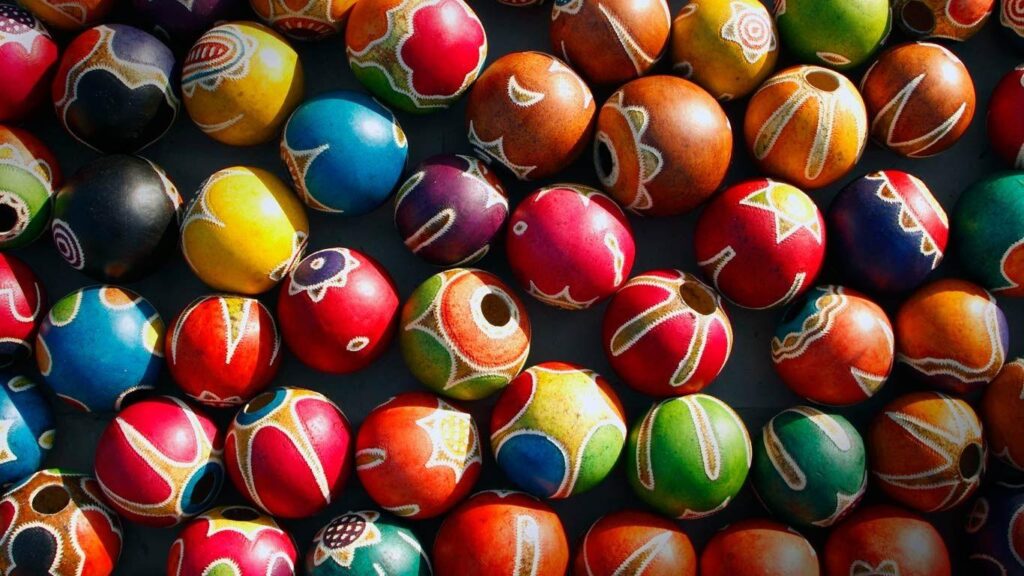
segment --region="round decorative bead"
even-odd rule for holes
[[[177,316],[165,341],[164,351],[171,377],[187,395],[205,405],[216,407],[229,407],[243,404],[267,387],[276,374],[281,362],[281,341],[275,322],[269,311],[258,300],[230,295],[203,296],[190,304]]]
[[[304,89],[303,71],[298,55],[279,34],[264,26],[253,22],[232,22],[217,26],[203,34],[190,50],[182,68],[181,88],[186,109],[193,122],[207,135],[224,144],[243,146],[260,144],[273,139],[294,108],[301,102]]]
[[[466,574],[502,573],[517,574],[527,571],[532,574],[551,576],[565,574],[569,564],[569,547],[561,521],[555,512],[546,504],[524,493],[503,491],[487,491],[477,493],[447,516],[437,533],[432,554],[435,565],[435,573],[441,576],[454,576]]]
[[[177,398],[163,396],[141,401],[126,408],[106,427],[97,446],[94,468],[96,477],[104,495],[114,509],[126,519],[146,526],[163,527],[172,526],[203,511],[215,501],[223,483],[224,471],[222,456],[223,438],[212,419]]]
[[[693,275],[677,270],[662,269],[650,271],[630,279],[613,297],[604,314],[602,337],[605,353],[615,372],[631,387],[643,393],[655,396],[679,396],[703,390],[718,376],[730,355],[733,342],[731,323],[718,295]]]
[[[750,99],[744,120],[744,131],[747,147],[762,172],[807,188],[819,188],[830,184],[845,176],[859,161],[867,142],[867,115],[864,103],[854,84],[841,74],[818,66],[796,66],[782,71],[768,79]]]
[[[515,293],[498,278],[487,272],[471,269],[453,269],[438,273],[421,284],[408,299],[402,310],[400,341],[403,356],[407,366],[416,378],[433,391],[460,400],[477,400],[488,396],[507,385],[521,370],[529,353],[531,338],[531,325],[524,306]]]
[[[954,279],[942,279],[929,284],[915,292],[899,309],[895,322],[895,334],[898,347],[898,360],[908,366],[926,384],[961,394],[981,388],[995,378],[1005,361],[1009,335],[1006,319],[993,296],[982,288],[965,281]]]
[[[657,62],[668,46],[670,27],[670,11],[666,0],[637,1],[633,0],[555,0],[552,5],[550,35],[553,52],[560,55],[583,76],[594,84],[617,86],[647,73]]]
[[[62,183],[62,176],[56,158],[46,145],[24,130],[0,125],[0,250],[23,247],[37,239],[48,228],[52,210],[51,196]]]
[[[885,51],[864,75],[860,87],[869,116],[871,137],[881,145],[903,156],[917,158],[935,155],[951,147],[965,132],[973,119],[975,108],[975,92],[973,82],[967,69],[959,59],[946,48],[932,43],[917,42],[898,45]]]
[[[945,211],[924,183],[914,176],[898,170],[885,170],[867,174],[848,184],[834,198],[827,214],[830,248],[835,259],[841,263],[847,282],[871,292],[902,293],[919,286],[942,261],[947,244],[949,225]]]
[[[993,455],[1014,468],[1024,471],[1024,435],[1020,434],[1020,430],[1024,429],[1024,359],[1018,359],[1006,364],[994,380],[987,386],[979,408],[986,438]]]
[[[1024,209],[1024,172],[1002,172],[993,174],[974,184],[961,194],[953,214],[953,247],[966,274],[996,294],[1017,297],[1024,296],[1024,257],[1024,249],[1020,249],[1024,241]]]
[[[869,439],[871,471],[876,480],[876,484],[886,495],[902,504],[923,512],[933,512],[950,509],[961,503],[978,488],[985,466],[986,450],[978,417],[967,402],[935,392],[918,392],[902,396],[886,405],[873,421],[869,431]]]
[[[635,247],[631,226],[622,211],[610,198],[590,187],[571,184],[558,184],[539,189],[521,201],[512,215],[506,237],[506,247],[509,264],[522,289],[545,304],[569,310],[585,309],[612,295],[628,278],[634,261]]]
[[[763,429],[760,441],[755,444],[751,477],[758,496],[769,512],[787,523],[807,527],[829,527],[844,516],[858,504],[868,486],[864,443],[859,433],[844,417],[834,413],[825,413],[807,406],[797,406],[782,411],[771,419]]]
[[[279,32],[293,39],[314,41],[324,39],[343,31],[349,15],[356,0],[314,0],[301,4],[290,3],[286,0],[250,0],[250,6],[262,20]]]
[[[825,285],[814,288],[784,312],[771,341],[771,355],[776,373],[794,393],[817,403],[834,406],[847,406],[867,400],[880,390],[890,375],[895,355],[893,330],[886,313],[876,304],[859,293],[840,286]]]
[[[123,536],[119,518],[108,506],[95,479],[86,475],[55,469],[48,469],[34,474],[9,490],[0,501],[0,571],[10,574],[54,574],[84,576],[109,576],[116,567],[122,546]]]
[[[177,247],[182,199],[177,189],[160,167],[145,158],[123,155],[110,155],[93,161],[78,170],[55,196],[51,231],[53,242],[59,253],[70,266],[101,282],[130,282],[148,275],[164,264]]]
[[[394,397],[373,409],[360,426],[356,440],[356,468],[361,484],[376,503],[389,512],[406,518],[419,519],[431,518],[446,512],[469,493],[479,475],[482,462],[479,433],[471,415],[427,392],[410,392]]]
[[[869,574],[873,573],[921,576],[950,576],[951,572],[949,555],[942,536],[928,521],[915,514],[893,506],[885,505],[862,506],[830,533],[824,551],[824,566],[827,574]]]
[[[585,534],[579,545],[573,565],[572,576],[585,576],[629,574],[634,573],[646,576],[695,576],[697,572],[697,559],[695,550],[689,538],[674,522],[650,513],[630,510],[625,510],[606,515],[595,522]]]
[[[357,511],[346,513],[335,518],[317,533],[307,554],[305,562],[306,573],[310,576],[355,576],[364,574],[381,573],[393,576],[428,576],[433,573],[426,554],[413,532],[404,526],[385,518],[375,511]]]
[[[716,197],[704,210],[697,221],[694,240],[696,257],[703,273],[723,295],[733,302],[746,308],[763,309],[785,305],[812,287],[825,259],[825,225],[818,207],[805,193],[790,185],[766,179],[758,179],[735,185]]]
[[[57,301],[43,320],[36,341],[36,358],[39,370],[49,387],[65,402],[83,411],[118,411],[130,394],[154,388],[158,382],[163,360],[164,323],[155,308],[136,292],[113,286],[92,286],[77,290]]]
[[[1004,36],[1011,44],[1019,49],[1024,49],[1024,0],[1000,0],[1000,22],[1003,26]]]
[[[371,92],[390,106],[412,113],[425,113],[446,108],[458,99],[476,79],[486,59],[488,44],[484,27],[471,7],[462,0],[359,0],[351,10],[345,41],[349,64],[357,79]]]
[[[993,11],[996,0],[894,0],[892,9],[896,20],[906,34],[919,39],[945,39],[959,41],[964,41],[970,38],[982,28]]]
[[[820,572],[818,556],[813,546],[798,532],[780,523],[759,519],[746,519],[727,526],[714,535],[700,554],[700,573],[705,576],[780,576],[787,575],[818,576]]]
[[[76,32],[95,25],[104,20],[116,2],[112,0],[72,0],[68,2],[59,2],[55,0],[23,0],[18,2],[48,26],[64,32]]]
[[[694,81],[720,100],[732,100],[745,97],[762,84],[775,67],[779,50],[778,36],[775,23],[765,6],[757,0],[694,0],[680,9],[672,23],[670,57],[674,71]]]
[[[1018,574],[1024,571],[1024,493],[1003,488],[995,488],[975,501],[968,514],[966,529],[969,538],[966,571],[971,574],[1002,575]]]
[[[680,214],[691,210],[709,198],[723,182],[731,160],[733,142],[730,122],[721,107],[706,91],[689,81],[669,76],[653,76],[631,81],[613,94],[600,110],[594,144],[594,161],[597,174],[604,188],[624,207],[639,214],[657,216]]]
[[[0,306],[0,368],[5,368],[22,361],[32,356],[36,334],[43,317],[41,312],[47,309],[47,299],[42,285],[29,267],[12,255],[0,253],[0,294],[6,295],[4,306]]]
[[[396,288],[386,270],[369,256],[348,248],[328,248],[309,255],[300,262],[287,278],[278,296],[277,310],[285,343],[301,361],[320,371],[337,374],[351,373],[363,369],[386,351],[393,337],[400,303]]]
[[[1024,120],[1018,112],[1024,107],[1024,65],[1020,65],[1005,75],[996,86],[990,99],[987,120],[988,139],[993,149],[1008,165],[1017,170],[1024,170]]]
[[[155,33],[168,39],[171,44],[177,46],[184,42],[183,48],[187,48],[200,35],[214,26],[215,22],[224,20],[237,10],[240,0],[192,0],[188,2],[177,0],[131,0],[132,11],[148,24]]]
[[[289,170],[295,189],[308,206],[319,211],[357,215],[369,213],[385,202],[401,177],[408,153],[406,136],[393,113],[368,95],[352,91],[336,91],[319,96],[300,105],[291,116],[285,127],[280,144],[280,154]]]
[[[159,40],[145,31],[119,24],[108,24],[89,29],[77,36],[64,51],[52,89],[55,111],[61,123],[73,137],[88,146],[104,153],[137,151],[160,139],[168,130],[176,119],[180,103],[173,80],[176,70],[174,54]]]
[[[509,212],[507,195],[498,177],[476,156],[442,154],[434,156],[420,163],[398,191],[395,201],[394,220],[400,235],[409,250],[430,263],[441,266],[470,265],[488,253],[493,239],[504,224]]]
[[[799,61],[827,66],[843,70],[854,68],[866,62],[887,39],[891,30],[892,22],[889,0],[786,0],[775,3],[775,16],[782,44]]]
[[[294,575],[297,558],[296,547],[290,535],[280,528],[273,518],[259,514],[256,510],[243,506],[225,506],[211,509],[187,523],[171,546],[167,562],[167,576],[183,576],[203,574],[215,575],[221,573],[236,576]]]
[[[287,276],[301,257],[306,245],[309,227],[303,206],[287,186],[271,173],[260,168],[232,167],[217,171],[203,183],[186,210],[181,226],[181,247],[187,263],[201,280],[214,289],[249,295],[265,292]]]
[[[619,399],[607,381],[597,373],[572,364],[557,362],[546,362],[527,369],[509,384],[494,407],[490,424],[492,449],[497,463],[513,482],[535,495],[550,498],[565,498],[588,491],[605,479],[616,464],[626,438],[625,416]]]
[[[0,485],[5,486],[21,480],[37,471],[54,444],[55,428],[53,412],[45,396],[39,387],[27,377],[6,372],[0,372],[0,419],[4,422],[0,439],[2,461],[0,461]]]
[[[589,88],[581,78],[560,60],[540,52],[517,52],[505,55],[492,63],[481,75],[469,95],[466,116],[469,142],[481,156],[488,156],[503,165],[521,180],[539,180],[555,175],[574,161],[589,143],[596,106]]]
[[[640,498],[663,514],[682,519],[695,519],[710,516],[724,509],[740,491],[747,477],[751,465],[752,451],[749,435],[741,418],[728,405],[714,397],[702,394],[693,394],[669,399],[653,405],[641,420],[635,423],[629,435],[627,471],[629,481],[634,491]]]
[[[14,4],[2,4],[0,8],[0,74],[5,80],[4,90],[0,94],[0,121],[20,120],[33,111],[46,99],[53,72],[58,62],[58,46],[39,20],[28,11]]]
[[[229,475],[236,489],[266,513],[282,518],[302,518],[314,515],[332,503],[339,494],[349,474],[351,465],[352,432],[346,419],[338,407],[325,396],[311,390],[281,387],[262,393],[245,405],[236,415],[229,428],[225,443],[225,458]]]

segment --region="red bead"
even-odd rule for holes
[[[0,78],[4,78],[4,89],[0,91],[0,121],[20,120],[47,98],[49,85],[58,60],[58,46],[37,18],[24,9],[13,4],[0,5]]]
[[[674,522],[650,513],[629,510],[625,510],[604,516],[592,525],[581,541],[573,565],[572,576],[612,576],[628,574],[641,574],[645,576],[695,576],[697,572],[696,552],[688,536]]]
[[[820,573],[818,556],[811,544],[798,532],[780,523],[758,519],[747,519],[728,526],[713,536],[701,553],[700,572],[703,576],[783,576],[787,575],[816,576]]]
[[[989,140],[996,153],[1010,166],[1019,170],[1024,169],[1024,114],[1020,111],[1024,110],[1024,65],[1020,65],[1003,77],[994,90],[990,99],[988,116],[987,120]]]
[[[32,355],[36,332],[43,317],[43,311],[48,310],[45,291],[35,275],[30,268],[12,255],[0,253],[0,297],[0,341],[0,367],[6,367],[28,358]]]
[[[929,522],[917,515],[893,506],[878,505],[861,508],[840,524],[829,535],[824,552],[824,564],[828,575],[891,574],[902,576],[947,576],[951,574],[950,560],[946,546],[940,534]]]
[[[226,506],[213,509],[190,521],[181,531],[171,546],[167,562],[167,576],[181,576],[227,574],[234,576],[282,576],[295,574],[297,551],[293,540],[272,518],[260,514],[251,508],[242,506]]]

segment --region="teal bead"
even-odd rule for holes
[[[952,247],[966,273],[979,284],[998,295],[1019,297],[1024,296],[1024,171],[1007,171],[992,175],[974,184],[962,193],[954,211],[952,222]]]
[[[306,575],[311,576],[356,576],[382,574],[393,576],[425,576],[433,574],[428,557],[412,531],[375,511],[346,512],[335,518],[317,533],[306,557]]]
[[[887,39],[892,25],[891,11],[888,0],[776,0],[775,13],[782,46],[799,62],[827,66],[841,70],[851,69],[865,63]]]

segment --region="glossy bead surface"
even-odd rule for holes
[[[243,506],[224,506],[209,510],[186,524],[171,545],[167,561],[167,576],[185,576],[203,574],[215,575],[221,572],[235,576],[282,576],[294,574],[297,560],[297,552],[293,540],[271,517],[262,515],[251,508]]]
[[[1024,50],[1024,0],[1000,0],[1000,23],[1003,27],[1004,37],[1008,41],[1019,50]]]
[[[195,39],[203,33],[213,27],[215,23],[224,20],[237,10],[242,0],[192,0],[188,2],[177,0],[131,0],[132,11],[139,16],[156,34],[167,39],[175,47],[188,48]]]
[[[164,351],[170,373],[176,384],[190,397],[207,406],[224,407],[241,405],[266,388],[277,373],[281,360],[281,340],[274,319],[264,305],[255,299],[225,295],[202,297],[194,301],[177,315],[166,338]]]
[[[986,439],[992,455],[1016,469],[1024,471],[1024,436],[1019,431],[1024,428],[1024,359],[1017,359],[1006,364],[994,380],[987,386],[978,409],[982,420]]]
[[[989,100],[989,108],[987,118],[987,127],[989,142],[993,149],[1009,167],[1018,170],[1024,170],[1024,118],[1019,112],[1024,106],[1024,65],[1020,65],[1006,74],[996,86]]]
[[[274,138],[286,120],[302,99],[304,88],[303,68],[297,54],[280,35],[265,26],[251,22],[232,22],[217,26],[203,34],[189,52],[182,67],[181,89],[185,106],[191,119],[204,133],[221,143],[238,146],[261,144]]]
[[[477,261],[489,252],[492,241],[504,224],[509,212],[507,194],[498,177],[476,156],[443,154],[428,158],[419,164],[397,192],[395,201],[394,220],[399,233],[408,249],[428,262],[441,266],[469,265]]]
[[[720,106],[708,93],[692,82],[670,76],[654,76],[631,81],[613,94],[600,110],[594,144],[594,160],[596,172],[605,190],[624,207],[641,215],[663,216],[688,212],[709,198],[721,186],[731,161],[733,139],[729,120]]]
[[[36,109],[47,97],[50,82],[58,60],[58,45],[36,17],[26,10],[14,4],[2,4],[0,8],[0,74],[5,80],[4,90],[0,94],[0,121],[17,121]]]
[[[703,390],[719,375],[731,353],[733,340],[731,323],[718,295],[693,275],[677,270],[662,269],[650,271],[631,278],[612,298],[604,314],[602,339],[606,356],[619,377],[636,390],[654,396],[679,396]]]
[[[389,110],[367,95],[350,91],[336,91],[319,96],[300,105],[291,116],[285,127],[280,146],[280,155],[288,168],[296,191],[308,206],[319,211],[356,215],[366,214],[384,203],[398,183],[404,169],[408,151],[406,136],[394,115]]]
[[[49,387],[65,402],[83,411],[117,411],[130,394],[156,387],[163,364],[164,323],[155,308],[136,292],[113,286],[91,286],[71,293],[55,303],[41,324],[36,341],[36,358],[39,370]]]
[[[746,308],[763,309],[785,305],[812,287],[825,259],[825,225],[821,214],[814,202],[802,191],[790,185],[766,179],[759,179],[732,186],[709,203],[698,219],[693,240],[697,261],[704,275],[720,293],[733,302]]]
[[[229,475],[236,489],[250,501],[265,512],[279,518],[304,518],[322,511],[340,495],[351,468],[352,433],[346,418],[337,406],[326,397],[311,390],[281,387],[264,392],[245,405],[236,415],[228,430],[225,442],[225,460]]]
[[[1017,297],[1024,297],[1024,247],[1024,172],[999,172],[991,175],[972,185],[961,193],[953,214],[953,248],[966,275],[997,295]]]
[[[320,371],[337,374],[351,373],[363,369],[386,351],[393,337],[399,312],[399,296],[387,271],[377,262],[365,254],[346,248],[327,248],[306,256],[289,275],[279,293],[277,311],[284,340],[288,347],[301,361]]]
[[[573,564],[572,576],[611,576],[621,574],[631,574],[630,569],[647,576],[697,576],[697,559],[695,550],[688,536],[674,522],[647,512],[624,510],[603,516],[588,529],[579,544]]]
[[[79,31],[103,21],[112,8],[115,2],[111,0],[72,0],[68,2],[59,2],[55,0],[23,0],[20,4],[30,11],[44,23],[51,28],[67,32]]]
[[[629,436],[626,467],[630,485],[639,498],[662,514],[683,519],[696,519],[710,516],[724,509],[740,491],[750,470],[752,451],[750,438],[741,417],[726,404],[714,397],[702,394],[692,394],[662,401],[653,405],[642,418],[634,423]],[[708,458],[712,453],[718,457]]]
[[[356,469],[361,483],[373,500],[384,509],[396,515],[413,519],[431,518],[444,513],[469,494],[479,475],[482,463],[479,431],[470,414],[432,394],[424,392],[409,392],[392,398],[373,409],[360,425],[356,441]]]
[[[93,161],[76,171],[55,196],[51,232],[53,242],[59,253],[71,267],[101,282],[130,282],[151,274],[165,263],[177,247],[182,200],[178,190],[161,168],[147,159],[138,156],[110,155]]]
[[[966,516],[966,529],[968,540],[966,569],[972,574],[991,576],[1015,574],[1024,572],[1024,493],[997,486],[989,489],[987,493],[976,499]]]
[[[280,33],[293,39],[315,41],[324,39],[343,31],[356,0],[250,0],[250,6],[261,19]]]
[[[0,125],[0,249],[20,248],[36,240],[49,226],[52,210],[51,196],[62,183],[62,175],[55,156],[45,144],[25,130]]]
[[[921,39],[941,39],[964,41],[970,38],[982,28],[992,13],[997,0],[895,0],[892,7],[895,20],[907,35]]]
[[[948,149],[959,140],[970,124],[975,112],[975,90],[971,76],[964,64],[946,48],[933,43],[917,42],[898,45],[883,52],[863,76],[860,87],[870,120],[870,135],[879,144],[900,155],[912,158],[932,156]]]
[[[843,70],[854,68],[867,61],[888,37],[893,23],[888,0],[783,0],[775,3],[775,16],[782,45],[799,61],[832,67]]]
[[[305,558],[305,573],[309,576],[357,576],[378,572],[393,576],[430,576],[433,572],[425,551],[412,531],[375,511],[366,510],[347,512],[335,518],[317,532]]]
[[[359,0],[351,10],[345,41],[349,64],[357,79],[372,93],[390,106],[412,113],[425,113],[446,108],[458,99],[477,78],[486,58],[488,46],[485,30],[472,8],[462,0]]]
[[[886,405],[873,420],[868,432],[869,460],[876,486],[889,497],[902,504],[922,512],[933,512],[951,509],[965,500],[978,488],[985,466],[985,448],[981,425],[975,412],[965,401],[934,392],[917,392],[902,396]]]
[[[787,575],[818,576],[820,572],[818,556],[813,546],[801,534],[783,524],[763,519],[746,519],[729,525],[714,535],[706,545],[700,556],[700,573],[705,576],[783,576]]]
[[[138,402],[121,411],[105,429],[97,445],[94,467],[96,477],[106,499],[122,517],[145,526],[162,527],[172,526],[203,511],[215,501],[223,483],[224,469],[222,457],[223,437],[212,419],[177,398],[161,396]]]
[[[565,168],[575,160],[589,143],[596,107],[592,94],[585,82],[563,62],[549,55],[537,52],[514,52],[497,59],[482,73],[469,95],[466,116],[469,143],[483,156],[488,156],[505,167],[521,180],[538,180],[552,176]]]
[[[0,437],[3,457],[0,461],[0,487],[17,482],[39,470],[45,458],[53,446],[56,433],[53,412],[41,388],[27,377],[11,372],[0,372],[0,418],[4,422]]]
[[[592,188],[571,184],[560,184],[539,189],[521,201],[511,216],[506,235],[506,247],[509,263],[521,288],[545,304],[569,310],[585,309],[612,295],[628,278],[634,261],[635,247],[631,226],[620,208],[608,197]]]
[[[30,268],[20,260],[9,254],[0,254],[0,294],[6,295],[0,308],[0,368],[4,368],[30,358],[33,352],[36,334],[45,312],[48,308],[45,289]]]
[[[251,295],[265,292],[287,276],[302,256],[308,237],[309,227],[303,206],[287,186],[271,173],[259,168],[232,167],[218,171],[208,178],[193,197],[183,217],[181,228],[181,247],[187,263],[202,281],[216,290]]]
[[[829,575],[887,573],[911,576],[950,576],[951,572],[949,553],[941,535],[928,521],[918,515],[894,506],[886,505],[863,506],[830,533],[823,554],[825,572]]]

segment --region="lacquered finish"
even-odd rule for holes
[[[356,0],[250,0],[250,6],[262,20],[282,34],[296,40],[308,40],[313,41],[322,40],[343,31]]]
[[[291,536],[279,527],[273,518],[260,514],[251,508],[243,506],[223,506],[208,511],[188,522],[181,530],[171,546],[167,561],[167,576],[186,576],[202,574],[214,575],[222,572],[234,576],[284,576],[294,574],[297,561],[297,550]]]
[[[50,82],[58,60],[58,46],[40,21],[28,11],[14,4],[2,4],[0,8],[0,74],[5,80],[4,90],[0,92],[0,121],[18,121],[36,109],[47,97]]]
[[[1024,248],[1024,172],[1001,172],[993,174],[974,184],[962,192],[953,213],[953,248],[966,275],[999,296],[1024,297]]]
[[[578,545],[572,569],[572,576],[610,576],[635,573],[647,576],[697,576],[697,556],[689,537],[674,522],[647,512],[624,510],[606,515],[596,521],[587,531]]]
[[[1000,23],[1003,27],[1004,37],[1008,41],[1020,51],[1024,51],[1024,0],[1000,0]]]
[[[224,20],[237,10],[242,0],[192,0],[188,2],[177,0],[132,0],[131,4],[133,12],[146,22],[156,35],[167,39],[173,46],[187,49],[198,36],[213,27],[215,23]]]
[[[785,576],[789,575],[816,576],[820,574],[818,555],[812,545],[799,533],[786,525],[763,519],[746,519],[726,526],[713,536],[702,551],[700,559],[700,573],[704,576]]]
[[[993,149],[1008,166],[1017,170],[1024,170],[1024,116],[1018,113],[1024,106],[1024,65],[1020,65],[1006,74],[996,86],[990,97],[987,119],[987,127],[989,142]]]
[[[876,505],[862,507],[834,529],[829,536],[823,552],[825,574],[835,576],[874,572],[897,574],[901,576],[948,576],[952,575],[950,557],[942,537],[929,521],[913,513],[891,505]]]
[[[842,70],[854,68],[866,62],[887,39],[892,27],[891,11],[888,0],[781,0],[775,3],[775,16],[782,45],[798,60],[802,62],[827,66]]]
[[[347,512],[335,518],[317,532],[305,557],[305,573],[309,576],[360,576],[364,574],[381,573],[391,576],[429,576],[433,574],[430,562],[424,549],[411,530],[376,511],[366,510]]]
[[[986,493],[977,499],[970,508],[965,521],[965,527],[968,537],[966,569],[972,574],[987,575],[1015,574],[1024,571],[1024,493],[997,485],[988,489]]]
[[[88,27],[93,26],[104,20],[114,5],[114,0],[72,0],[68,2],[59,2],[55,0],[24,0],[21,4],[50,28],[66,32],[80,31]]]
[[[917,39],[942,39],[958,41],[964,41],[970,38],[982,28],[991,15],[996,4],[996,0],[895,0],[892,5],[894,17],[905,33]]]
[[[13,372],[0,372],[0,418],[4,423],[0,436],[3,457],[0,461],[0,485],[5,486],[18,482],[39,470],[45,458],[53,447],[56,434],[53,412],[41,387],[27,377]]]
[[[0,254],[0,294],[5,295],[0,306],[0,368],[5,368],[30,358],[33,353],[36,334],[45,312],[48,308],[45,289],[30,268],[20,260],[9,254]]]
[[[30,133],[21,129],[0,125],[0,249],[19,248],[36,240],[46,229],[50,222],[52,207],[51,197],[64,181],[55,156],[45,144]]]
[[[1002,370],[986,389],[978,408],[983,425],[985,436],[992,456],[1016,469],[1024,471],[1024,435],[1019,433],[1024,425],[1024,360],[1017,359],[1005,364]]]

